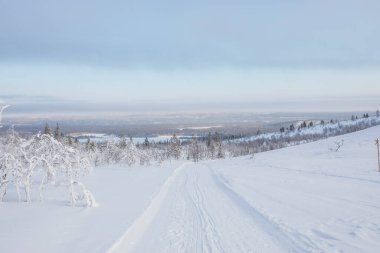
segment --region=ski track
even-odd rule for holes
[[[165,197],[167,195],[171,185],[175,180],[175,179],[180,172],[186,165],[185,163],[174,170],[172,174],[165,182],[160,189],[158,193],[153,199],[150,204],[141,215],[135,221],[128,229],[124,235],[116,242],[112,246],[108,251],[108,253],[121,252],[130,252],[143,235],[146,229],[155,217],[162,204]]]
[[[218,252],[322,252],[307,237],[273,221],[254,207],[235,191],[231,188],[226,179],[210,166],[210,161],[197,164],[185,164],[177,168],[164,184],[157,195],[141,216],[137,219],[121,238],[110,248],[109,253],[124,252],[152,252],[152,244],[155,252],[203,252],[207,253]]]

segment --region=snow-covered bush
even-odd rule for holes
[[[0,202],[4,199],[8,185],[12,183],[15,187],[21,201],[20,189],[24,189],[27,202],[31,202],[31,192],[33,183],[36,183],[39,177],[35,175],[42,175],[39,184],[40,194],[41,200],[43,197],[43,191],[48,183],[55,185],[65,185],[69,193],[71,204],[75,205],[79,203],[88,206],[94,206],[95,202],[92,195],[79,180],[83,176],[87,175],[91,169],[90,163],[86,157],[77,149],[68,146],[58,141],[51,134],[38,134],[33,136],[29,139],[24,139],[19,136],[13,131],[0,140],[0,177]],[[80,187],[80,195],[75,189],[78,184]]]

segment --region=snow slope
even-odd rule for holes
[[[175,177],[165,195],[160,197],[152,210],[147,209],[143,217],[151,216],[148,222],[138,220],[117,243],[108,252],[377,252],[380,247],[380,174],[377,170],[375,147],[372,140],[380,134],[380,127],[375,127],[361,132],[295,147],[259,154],[252,158],[246,157],[228,160],[184,165]],[[330,152],[329,147],[342,138],[346,141],[340,152]]]
[[[43,203],[35,202],[29,205],[12,201],[0,204],[0,252],[156,252],[367,252],[377,252],[380,247],[380,174],[377,170],[376,151],[373,140],[380,136],[380,126],[351,134],[327,139],[320,141],[259,154],[254,156],[198,163],[179,163],[167,164],[161,167],[111,168],[96,169],[86,183],[101,205],[97,208],[72,208],[61,202],[47,200]],[[344,145],[338,153],[330,151],[336,141],[344,139]]]
[[[6,201],[0,204],[0,252],[15,253],[41,253],[46,252],[69,253],[88,253],[105,252],[147,207],[167,178],[178,165],[174,163],[161,167],[147,167],[123,168],[119,167],[101,168],[96,168],[91,176],[85,180],[86,185],[94,194],[100,207],[93,208],[73,207],[69,206],[67,191],[61,188],[54,191],[50,189],[46,191],[44,203],[39,202],[37,189],[33,190],[32,204],[18,203],[15,191],[8,191]]]

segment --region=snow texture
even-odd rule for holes
[[[257,154],[253,156],[196,163],[164,163],[162,167],[98,168],[85,180],[86,186],[94,193],[100,206],[96,208],[69,207],[46,196],[44,203],[21,204],[8,200],[0,205],[0,252],[140,252],[325,252],[378,252],[380,245],[380,174],[377,170],[377,159],[374,139],[380,137],[380,126],[350,134],[334,137],[315,142]],[[17,194],[9,190],[8,194],[17,199]],[[344,144],[336,151],[336,142]]]

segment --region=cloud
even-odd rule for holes
[[[380,7],[379,1],[285,1],[281,0],[261,1],[206,1],[202,0],[186,1],[103,1],[85,0],[79,1],[71,0],[61,1],[39,0],[31,1],[1,1],[0,6],[0,57],[1,61],[31,61],[58,62],[68,64],[79,63],[88,65],[133,67],[140,66],[156,68],[195,67],[206,68],[212,66],[266,66],[347,66],[380,65],[380,54],[378,47],[380,40],[380,33],[378,29],[380,18],[377,11]]]
[[[0,1],[0,88],[3,101],[14,105],[8,112],[17,113],[35,113],[111,111],[135,112],[181,110],[233,110],[249,108],[253,110],[277,109],[296,110],[300,107],[306,110],[308,103],[299,98],[328,97],[366,97],[380,95],[380,52],[377,47],[380,43],[379,16],[380,1],[333,1],[233,0],[153,1],[118,0],[112,1],[89,0],[75,1],[27,0],[13,1]],[[339,105],[326,101],[331,110],[350,108],[344,100]],[[367,101],[362,101],[356,106],[369,105]]]

